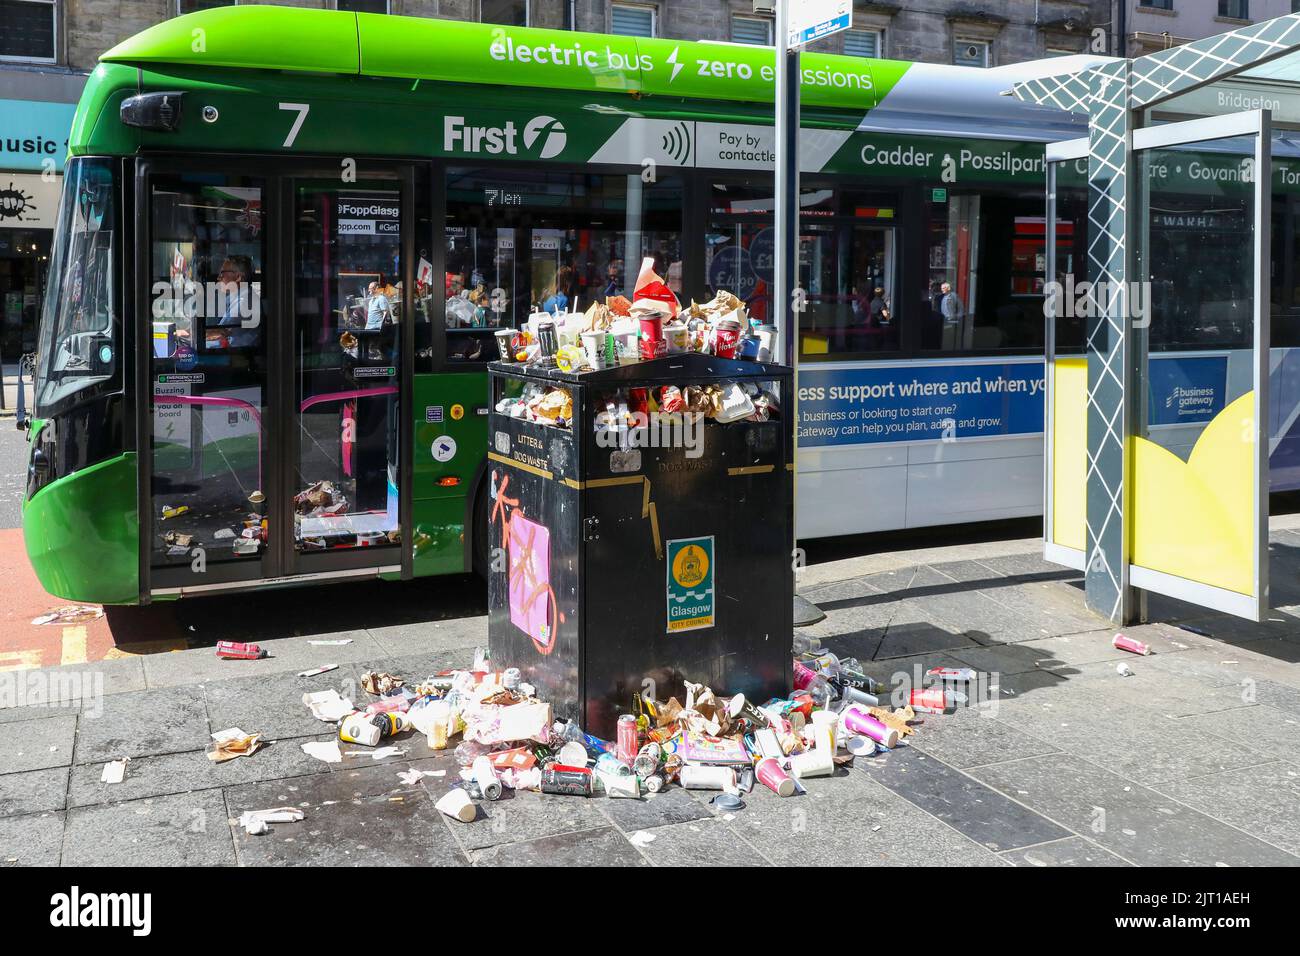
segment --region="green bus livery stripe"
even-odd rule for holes
[[[640,38],[407,17],[260,6],[244,6],[200,11],[166,21],[121,42],[100,58],[104,63],[163,64],[341,74],[554,89],[772,103],[775,90],[775,50],[771,47]],[[910,68],[911,63],[806,52],[801,67],[802,100],[806,104],[864,112],[877,106]]]

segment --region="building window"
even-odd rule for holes
[[[239,0],[195,0],[176,0],[176,15],[180,16],[191,13],[239,3]]]
[[[529,25],[529,5],[528,0],[480,0],[480,22],[525,27]]]
[[[733,15],[731,19],[731,38],[733,42],[757,45],[773,45],[773,20],[749,16]]]
[[[847,55],[878,58],[883,56],[884,42],[883,30],[851,29],[844,32],[843,53]]]
[[[1139,8],[1150,8],[1169,11],[1173,10],[1173,0],[1139,0]]]
[[[1249,0],[1219,0],[1218,6],[1219,16],[1222,17],[1238,19],[1249,19]]]
[[[984,68],[991,66],[991,45],[990,41],[958,38],[954,41],[953,62],[957,65]]]
[[[1050,46],[1046,48],[1045,55],[1048,58],[1053,58],[1076,55],[1081,52],[1079,50]]]
[[[611,23],[610,32],[617,35],[651,38],[655,36],[656,24],[656,13],[654,7],[615,3],[611,5]]]
[[[388,14],[390,5],[389,0],[336,0],[337,9],[341,11],[361,13]]]
[[[54,62],[57,57],[57,10],[55,0],[0,0],[0,22],[5,26],[0,31],[0,59],[34,62]]]

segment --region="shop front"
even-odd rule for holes
[[[85,76],[70,74],[55,74],[14,69],[0,72],[0,361],[8,363],[35,349],[39,307],[45,285],[52,234],[58,206],[68,133]]]

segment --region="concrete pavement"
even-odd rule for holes
[[[82,697],[70,706],[0,708],[0,861],[19,864],[528,864],[855,863],[984,865],[1296,865],[1300,859],[1300,674],[1300,521],[1277,518],[1272,536],[1273,587],[1284,606],[1257,626],[1165,601],[1152,601],[1158,622],[1126,631],[1156,649],[1143,659],[1112,648],[1113,629],[1083,609],[1079,575],[1041,561],[1033,539],[867,556],[812,566],[802,574],[800,590],[827,610],[827,619],[808,630],[835,653],[858,656],[883,681],[943,663],[986,670],[996,691],[979,707],[925,719],[907,746],[808,782],[808,795],[782,801],[760,787],[734,815],[714,812],[704,795],[673,788],[641,801],[569,798],[521,792],[483,808],[473,824],[447,821],[432,806],[457,775],[450,756],[429,751],[419,734],[403,742],[408,754],[378,762],[353,756],[332,767],[303,755],[300,743],[333,737],[300,703],[303,692],[334,687],[353,694],[361,672],[373,666],[411,677],[470,662],[475,645],[486,643],[486,622],[478,611],[369,627],[354,613],[336,630],[265,639],[273,657],[255,662],[218,662],[209,646],[66,667],[0,673],[10,703],[42,689]],[[275,742],[252,757],[212,766],[204,755],[210,733],[232,726],[264,733]],[[299,804],[307,818],[253,838],[229,823],[240,811]],[[123,784],[100,783],[104,761],[131,756]],[[427,581],[426,604],[465,584]],[[446,772],[407,786],[398,777],[408,768]],[[303,679],[296,672],[327,662],[341,664],[332,674]],[[351,640],[341,647],[312,645],[319,639]],[[348,605],[341,587],[328,598]]]

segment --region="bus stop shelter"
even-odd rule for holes
[[[1275,488],[1290,452],[1300,399],[1300,337],[1300,281],[1297,277],[1300,183],[1300,15],[1288,15],[1138,58],[1109,60],[1076,73],[1022,82],[1008,92],[1018,98],[1088,115],[1088,137],[1048,145],[1048,290],[1045,552],[1049,559],[1084,571],[1087,606],[1121,625],[1145,618],[1147,594],[1161,594],[1258,621],[1268,609],[1268,520],[1271,454]]]

